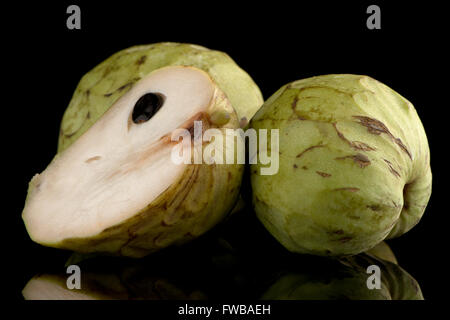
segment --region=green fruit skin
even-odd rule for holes
[[[250,120],[263,103],[261,92],[250,76],[235,63],[226,53],[191,44],[165,42],[153,44],[136,46],[117,52],[83,76],[76,89],[62,120],[57,152],[64,150],[88,129],[114,102],[131,88],[135,82],[155,70],[167,66],[192,66],[207,72],[227,97],[236,111],[239,121],[245,123]]]
[[[254,207],[258,217],[275,238],[289,250],[295,252],[329,256],[352,255],[368,250],[386,238],[396,237],[406,232],[416,225],[422,216],[431,194],[431,176],[429,147],[423,126],[412,104],[387,86],[367,76],[345,74],[341,75],[325,75],[296,81],[284,86],[268,99],[251,121],[250,126],[256,129],[279,129],[279,172],[274,175],[260,175],[260,163],[251,166],[251,180]]]

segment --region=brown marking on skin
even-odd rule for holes
[[[200,138],[194,136],[194,122],[197,121],[202,121],[202,135],[206,130],[210,128],[210,124],[209,120],[208,115],[203,112],[198,112],[186,121],[180,126],[180,128],[187,129],[191,135],[192,140]]]
[[[148,56],[144,55],[142,56],[136,61],[136,65],[140,66],[141,65],[146,61],[147,57]]]
[[[325,178],[331,177],[331,174],[326,173],[324,172],[316,171],[316,173]]]
[[[97,160],[101,159],[101,156],[95,156],[90,158],[84,161],[87,163],[90,163]]]
[[[340,229],[340,230],[333,231],[330,233],[334,234],[341,235],[345,232],[344,231]]]
[[[337,123],[332,123],[333,126],[339,138],[346,142],[348,144],[353,148],[357,150],[366,151],[373,151],[377,149],[370,146],[363,142],[357,141],[351,141],[346,138],[338,129],[337,127]]]
[[[293,166],[295,169],[298,168],[298,167],[295,163]]]
[[[395,208],[400,208],[401,206],[392,200],[391,202],[392,202]]]
[[[403,143],[400,138],[398,138],[394,137],[385,124],[380,121],[376,119],[364,116],[353,116],[353,118],[358,119],[360,124],[366,127],[368,131],[372,134],[379,135],[383,133],[387,134],[408,156],[412,161],[412,155]]]
[[[249,122],[247,118],[246,117],[242,117],[239,122],[240,129],[241,128],[242,128],[246,127]]]
[[[78,130],[70,134],[64,134],[63,132],[64,137],[69,138],[70,138],[75,135],[78,131]]]
[[[90,119],[90,113],[89,110],[86,116],[86,119]]]
[[[402,177],[401,176],[393,167],[391,162],[386,159],[383,159],[387,164],[391,173],[398,178]]]
[[[307,170],[308,169],[307,166],[302,166],[303,171],[304,170]]]
[[[337,125],[336,123],[332,123],[333,127],[334,127],[337,134],[339,138],[340,138],[346,142],[351,144],[351,142],[337,129]]]
[[[309,86],[298,89],[298,93],[300,93],[306,90],[313,89],[324,89],[331,90],[336,92],[347,96],[352,97],[352,95],[348,92],[340,90],[339,89],[328,86],[318,85],[313,85]]]
[[[296,106],[299,99],[298,96],[295,96],[292,102],[291,106],[295,113]]]
[[[341,243],[345,243],[353,239],[353,237],[348,236],[346,237],[345,237],[338,239]]]
[[[363,154],[358,153],[358,154],[350,156],[339,157],[335,158],[335,160],[339,160],[352,159],[360,168],[364,168],[369,165],[371,164],[371,162],[367,156]]]
[[[192,126],[191,126],[186,130],[188,130],[191,137],[191,140],[194,140],[195,135],[194,134],[194,130],[195,128],[193,123]]]
[[[351,144],[352,147],[357,150],[368,151],[373,151],[377,149],[375,148],[370,146],[363,142],[357,141],[352,141]]]
[[[357,192],[361,189],[353,187],[344,187],[342,188],[337,188],[332,190],[335,191],[342,191]]]
[[[114,91],[109,93],[104,94],[103,96],[105,97],[109,97],[115,93],[118,92],[120,92],[129,87],[130,87],[136,82],[141,79],[138,77],[136,78],[134,78],[129,82],[123,85]]]
[[[321,144],[313,146],[307,148],[297,155],[296,158],[300,158],[301,156],[307,152],[312,150],[316,148],[320,148],[325,146]]]
[[[338,89],[330,87],[318,85],[314,85],[316,86],[310,86],[299,88],[298,89],[297,94],[294,98],[291,104],[291,107],[294,112],[294,114],[288,119],[308,120],[312,120],[307,117],[308,116],[303,115],[303,116],[298,114],[297,111],[297,106],[299,101],[309,99],[318,99],[322,98],[320,96],[310,95],[300,95],[304,93],[304,91],[305,91],[313,89],[321,89],[332,90],[341,94],[347,95],[350,96],[349,92],[342,91]],[[290,84],[284,88],[285,89],[282,94],[287,90],[291,88]]]
[[[365,163],[364,166],[366,166],[370,164],[370,160],[369,159],[366,155],[358,153],[359,154],[356,154],[353,158],[354,160],[359,162],[361,163]]]
[[[391,135],[390,131],[388,129],[385,125],[385,124],[380,121],[376,119],[364,116],[353,116],[353,118],[357,119],[360,121],[359,123],[366,127],[371,134],[380,135],[381,133],[385,133],[389,135]]]
[[[116,90],[116,91],[120,91],[119,92],[132,85],[134,83],[133,81],[128,83],[124,85],[123,85]]]
[[[371,209],[369,210],[377,211],[381,210],[381,206],[377,204],[373,204],[375,205],[367,205],[367,208]]]
[[[408,157],[412,160],[412,156],[409,151],[406,147],[401,140],[402,139],[397,138],[393,138],[395,143],[406,153],[407,153]]]

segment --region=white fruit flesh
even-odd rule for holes
[[[55,243],[68,238],[78,238],[92,236],[131,217],[144,208],[180,178],[187,165],[178,165],[171,161],[171,151],[176,143],[170,141],[171,133],[178,128],[182,128],[190,120],[206,110],[209,106],[216,90],[214,84],[206,73],[195,68],[183,67],[166,67],[153,72],[134,85],[131,90],[124,95],[86,132],[69,148],[55,158],[45,171],[33,178],[23,215],[27,229],[32,239],[39,243]],[[140,97],[148,93],[158,93],[165,97],[164,103],[160,110],[147,122],[137,124],[132,121],[133,108]]]

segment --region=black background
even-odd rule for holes
[[[45,271],[57,258],[67,254],[63,251],[41,247],[30,240],[21,219],[28,181],[36,173],[43,171],[56,152],[59,123],[81,76],[110,55],[129,46],[165,41],[194,43],[226,52],[253,77],[266,99],[282,85],[295,80],[321,74],[338,73],[366,74],[386,84],[410,100],[415,106],[426,130],[430,145],[433,176],[433,194],[422,221],[411,231],[399,238],[389,241],[401,265],[418,280],[426,299],[442,299],[447,286],[445,263],[448,234],[446,230],[447,212],[445,199],[446,177],[447,97],[448,89],[442,79],[448,64],[443,46],[448,40],[448,33],[444,30],[443,9],[435,4],[409,2],[393,4],[382,1],[339,2],[273,1],[255,4],[211,1],[204,4],[189,2],[124,1],[118,2],[59,1],[54,3],[19,4],[3,12],[9,23],[3,30],[4,52],[9,57],[4,62],[6,68],[12,67],[13,71],[3,95],[11,98],[12,103],[4,106],[3,126],[6,148],[2,152],[8,184],[4,195],[7,236],[4,236],[6,255],[13,258],[2,264],[14,276],[7,277],[13,288],[12,297],[21,299],[20,292],[27,280],[39,270]],[[368,30],[366,26],[366,7],[371,4],[379,4],[382,12],[382,30]],[[66,7],[72,3],[81,6],[81,30],[67,30],[66,25]]]

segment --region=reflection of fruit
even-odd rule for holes
[[[389,299],[389,292],[384,284],[380,290],[369,290],[365,282],[368,277],[363,274],[345,275],[330,279],[326,278],[322,279],[315,279],[305,274],[289,273],[280,278],[263,296],[262,299],[267,300],[358,300],[385,300]]]
[[[184,132],[197,134],[194,128],[194,121],[201,121],[203,129],[213,128],[226,139],[227,128],[239,128],[239,123],[235,111],[226,96],[204,71],[191,67],[172,66],[156,70],[135,83],[130,90],[114,103],[105,114],[68,148],[57,155],[44,172],[34,177],[30,183],[23,216],[30,237],[40,244],[82,252],[104,252],[126,256],[139,257],[175,243],[181,243],[201,235],[215,225],[231,210],[237,199],[244,165],[234,164],[175,164],[172,155],[174,149],[179,155],[183,144],[171,141],[171,134],[184,127]],[[191,135],[187,140],[187,146],[202,146],[200,131],[198,136]],[[203,154],[205,150],[212,144],[203,142]]]
[[[81,272],[81,289],[67,289],[66,280],[70,275],[64,273],[37,275],[29,280],[22,292],[25,299],[32,300],[46,299],[51,300],[110,299],[131,300],[192,300],[205,299],[223,294],[223,288],[219,285],[224,282],[228,285],[230,281],[224,281],[230,268],[234,267],[228,248],[224,249],[223,245],[209,239],[205,242],[194,242],[182,247],[174,247],[138,260],[113,257],[98,256],[78,262]],[[71,257],[71,262],[76,261],[78,257]]]
[[[422,300],[423,298],[419,285],[407,272],[395,264],[379,259],[372,258],[364,254],[361,254],[350,258],[344,258],[340,265],[331,263],[327,271],[322,270],[320,273],[313,271],[305,272],[292,270],[279,278],[264,294],[262,299],[301,300],[339,300],[343,299],[360,300]],[[369,289],[367,285],[367,280],[369,275],[366,271],[369,265],[376,265],[380,267],[381,273],[381,289]]]
[[[374,265],[380,267],[382,284],[389,290],[391,300],[422,300],[423,296],[419,285],[415,279],[401,267],[394,263],[380,259],[372,257],[366,254],[361,254],[355,256],[343,258],[341,261],[345,264],[362,273],[367,273],[367,266]]]
[[[202,292],[196,291],[187,293],[174,285],[165,279],[138,277],[135,274],[131,282],[126,279],[121,278],[121,274],[82,273],[82,278],[81,289],[68,289],[66,283],[67,275],[60,274],[58,275],[37,275],[30,280],[22,291],[23,296],[27,300],[133,300],[137,299],[154,300],[196,300],[205,298]]]
[[[237,112],[239,120],[244,123],[249,120],[263,103],[262,96],[259,89],[247,73],[243,70],[225,53],[190,44],[174,43],[158,43],[132,47],[116,53],[90,71],[82,78],[66,111],[62,122],[59,140],[59,151],[64,150],[99,119],[101,115],[113,105],[115,101],[128,91],[141,79],[151,72],[162,67],[179,65],[195,67],[206,71],[225,94]]]
[[[279,172],[274,175],[260,175],[260,163],[252,165],[251,176],[255,209],[259,218],[270,232],[288,249],[295,252],[323,255],[341,255],[356,254],[371,248],[384,239],[401,235],[413,227],[421,218],[431,193],[431,176],[429,150],[424,129],[412,104],[394,91],[377,81],[366,76],[348,75],[326,75],[293,82],[283,87],[268,99],[252,120],[251,126],[256,129],[279,129],[279,149],[280,155]],[[268,150],[276,149],[269,145]]]
[[[389,246],[383,241],[378,244],[374,247],[366,252],[368,254],[374,255],[376,257],[383,260],[388,261],[395,264],[399,264],[393,252]]]
[[[247,244],[236,239],[236,225],[246,224],[243,215],[232,217],[215,231],[182,247],[172,247],[139,260],[102,257],[98,257],[78,262],[81,272],[81,290],[70,290],[66,288],[67,274],[38,276],[31,279],[25,287],[23,294],[26,299],[204,299],[218,300],[231,298],[238,299],[349,299],[418,299],[422,298],[419,286],[414,279],[398,266],[366,254],[362,254],[347,258],[337,259],[295,254],[280,249],[278,243],[265,232],[254,234]],[[381,268],[381,289],[368,290],[366,283],[368,278],[367,267],[374,264]],[[263,255],[253,249],[256,244],[262,245],[266,249]],[[277,245],[273,248],[270,243]],[[70,260],[76,261],[76,257]]]
[[[89,280],[85,280],[85,276],[83,273],[81,289],[68,289],[66,284],[67,276],[61,275],[46,274],[44,275],[37,275],[30,280],[25,287],[22,292],[23,295],[26,300],[98,300],[121,299],[126,299],[127,297],[126,288],[119,283],[117,286],[117,278],[111,276],[107,281],[109,288],[106,290],[95,282],[90,282]],[[86,278],[92,280],[96,280],[87,273]],[[113,288],[116,283],[117,287]]]

